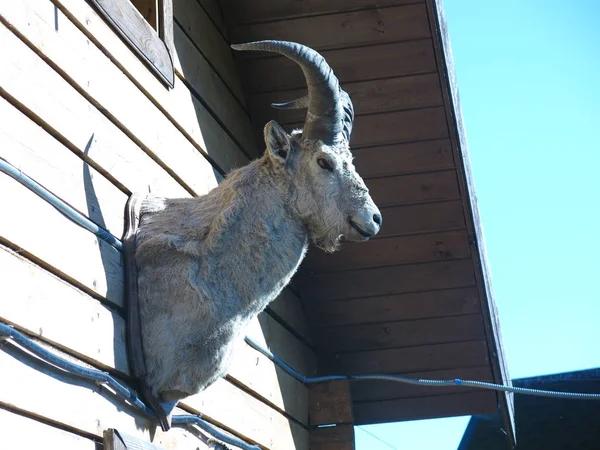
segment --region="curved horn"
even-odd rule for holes
[[[311,139],[319,139],[328,145],[335,145],[345,139],[349,142],[354,118],[353,107],[349,95],[340,88],[338,80],[322,55],[309,47],[293,42],[270,40],[265,40],[243,44],[237,44],[230,46],[235,50],[267,51],[282,54],[297,63],[303,71],[308,89],[307,99],[303,98],[282,104],[273,104],[274,107],[283,108],[308,108],[303,130],[303,137]]]

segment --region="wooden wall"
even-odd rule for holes
[[[25,0],[0,2],[0,155],[116,237],[123,233],[123,208],[130,193],[139,191],[171,196],[201,195],[217,185],[223,173],[246,163],[263,151],[255,139],[232,55],[225,39],[218,5],[210,0],[174,0],[176,82],[173,90],[166,89],[89,5],[83,0]],[[121,253],[76,225],[10,177],[0,174],[0,319],[70,359],[110,372],[125,382],[131,381],[126,357],[123,310],[123,262]],[[163,434],[145,419],[125,409],[103,389],[79,380],[61,381],[46,373],[44,363],[5,344],[0,352],[0,448],[29,448],[95,449],[108,427],[149,439],[168,449],[206,448],[196,433],[175,429]],[[194,413],[244,439],[268,449],[308,449],[308,389],[290,377],[241,341],[229,374],[206,391],[186,400],[181,409]],[[300,302],[289,289],[250,328],[247,334],[264,343],[295,368],[308,375],[315,373],[315,357]]]

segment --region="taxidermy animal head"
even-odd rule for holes
[[[295,43],[279,41],[263,41],[231,46],[237,50],[254,50],[280,53],[296,62],[303,71],[308,86],[308,96],[285,103],[273,104],[276,108],[291,109],[307,108],[307,114],[303,129],[288,134],[273,120],[265,126],[265,141],[269,155],[283,176],[287,177],[291,186],[298,212],[308,227],[312,242],[326,251],[334,251],[337,247],[341,236],[350,241],[364,241],[375,235],[379,230],[382,220],[379,210],[373,202],[363,181],[353,166],[349,143],[353,125],[354,115],[353,105],[347,93],[341,89],[337,78],[322,56],[308,47]]]
[[[245,325],[281,292],[297,269],[311,242],[329,253],[338,249],[341,240],[366,241],[379,231],[383,219],[363,181],[354,168],[349,143],[353,122],[353,108],[348,94],[341,89],[337,79],[323,57],[313,50],[300,44],[280,41],[263,41],[233,46],[235,50],[257,50],[277,52],[295,61],[303,71],[308,87],[308,96],[288,103],[275,105],[281,108],[307,108],[307,114],[303,129],[288,133],[273,120],[264,127],[266,150],[262,157],[229,174],[219,186],[204,196],[185,199],[148,198],[142,205],[135,257],[138,273],[138,293],[143,353],[147,370],[144,381],[147,391],[162,404],[165,414],[180,399],[204,389],[225,373],[233,343],[244,331]]]

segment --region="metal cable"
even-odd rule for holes
[[[105,229],[99,226],[80,213],[35,181],[4,159],[0,157],[0,171],[8,175],[26,187],[53,206],[62,214],[72,221],[86,229],[118,250],[123,252],[123,246],[120,240]]]
[[[49,351],[9,325],[0,322],[0,337],[10,338],[21,347],[56,367],[74,375],[93,380],[96,384],[109,386],[122,398],[149,418],[156,418],[154,411],[144,404],[135,391],[122,384],[109,374],[95,369],[87,368],[69,361]],[[224,433],[200,417],[193,415],[174,415],[171,424],[196,425],[220,441],[236,446],[244,450],[262,450],[258,446],[249,444],[239,439]]]

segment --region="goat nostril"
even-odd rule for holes
[[[381,226],[382,220],[382,216],[379,214],[374,214],[373,216],[373,220],[377,225]]]

